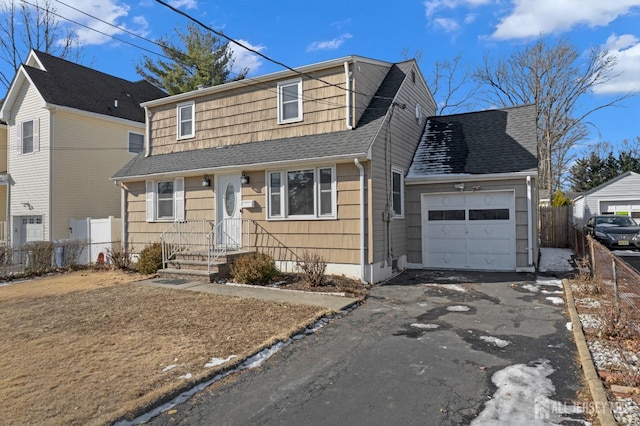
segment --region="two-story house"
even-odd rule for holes
[[[189,250],[206,252],[200,260],[210,264],[224,250],[241,247],[271,253],[283,269],[292,269],[305,251],[318,253],[328,261],[327,272],[355,277],[377,283],[407,265],[407,235],[404,180],[428,117],[434,114],[435,104],[415,60],[392,64],[355,55],[302,67],[145,102],[147,133],[142,152],[111,177],[122,187],[124,239],[137,253],[147,244],[161,240],[165,242],[165,257]],[[182,273],[188,273],[188,263],[182,263]]]
[[[9,223],[12,245],[18,247],[29,241],[67,239],[74,230],[69,229],[70,218],[121,216],[121,191],[108,179],[144,147],[145,115],[140,103],[167,96],[147,81],[130,82],[32,49],[26,61],[18,70],[0,110],[0,119],[7,123],[8,199]]]

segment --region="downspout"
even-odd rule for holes
[[[365,171],[358,158],[354,158],[354,164],[359,168],[360,184],[360,279],[362,282],[366,282],[365,279]]]
[[[150,113],[147,106],[144,107],[145,113],[145,129],[144,144],[145,142],[144,156],[147,157],[150,155],[150,147],[151,125],[151,120]]]
[[[528,266],[533,266],[533,243],[532,204],[532,189],[531,176],[526,176],[527,190],[527,227],[528,235],[527,233],[528,243]]]
[[[57,110],[55,107],[49,109],[50,114],[49,133],[49,159],[50,165],[49,169],[50,173],[49,180],[49,209],[47,221],[49,225],[49,235],[48,242],[54,242],[54,233],[55,229],[54,222],[54,215],[55,201],[54,196],[55,192],[54,187],[54,179],[56,171],[55,168],[55,114]],[[39,128],[38,130],[39,146],[42,150],[42,135]]]
[[[121,193],[121,248],[124,253],[128,253],[127,246],[127,227],[128,219],[127,212],[128,210],[126,204],[126,191],[125,187],[123,183],[119,183]]]
[[[349,62],[345,60],[344,65],[346,85],[346,128],[349,130],[353,129],[352,116],[352,94],[351,89],[352,91],[351,79],[349,73]],[[360,167],[359,163],[355,164]]]

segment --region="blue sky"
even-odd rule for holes
[[[484,54],[495,57],[505,55],[544,34],[550,37],[566,37],[582,53],[594,47],[606,47],[618,60],[616,72],[621,75],[581,102],[580,109],[587,110],[624,92],[640,90],[640,0],[398,0],[394,1],[326,0],[319,2],[240,0],[166,0],[171,4],[208,25],[278,61],[294,67],[354,54],[392,62],[421,53],[420,68],[429,82],[434,63],[461,55],[463,64],[473,67],[479,64]],[[69,5],[146,38],[153,39],[170,34],[177,25],[186,26],[188,20],[154,0],[50,0],[60,15],[123,40],[154,51],[159,50],[156,46],[65,6]],[[78,26],[78,33],[85,43],[83,63],[96,69],[131,80],[139,79],[134,67],[147,52],[99,33]],[[640,96],[636,96],[619,107],[596,113],[589,117],[591,136],[583,145],[604,141],[615,143],[640,136],[640,130],[637,126]],[[250,76],[280,71],[281,67],[240,48],[234,48],[237,66],[251,68]]]

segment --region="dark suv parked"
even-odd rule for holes
[[[632,218],[627,216],[607,215],[598,215],[590,218],[584,227],[584,232],[593,237],[602,244],[611,249],[640,249],[640,228]]]

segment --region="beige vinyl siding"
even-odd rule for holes
[[[121,217],[121,201],[120,190],[109,178],[132,158],[133,154],[128,153],[128,131],[143,132],[143,124],[129,123],[125,121],[107,120],[92,116],[78,114],[64,110],[58,110],[53,116],[53,152],[51,165],[53,182],[52,200],[53,208],[53,239],[69,238],[69,218],[92,218]]]
[[[337,192],[337,219],[319,220],[266,220],[266,190],[265,186],[266,170],[247,172],[251,183],[242,187],[242,200],[255,200],[255,207],[243,209],[242,218],[254,220],[251,225],[251,245],[259,250],[271,252],[277,260],[296,260],[292,253],[300,256],[307,250],[321,254],[330,263],[359,264],[359,171],[353,163],[336,165]],[[172,224],[165,222],[147,223],[145,219],[146,202],[144,181],[126,183],[126,189],[128,224],[128,241],[138,253],[146,244],[159,241],[160,234]],[[200,184],[202,176],[185,178],[185,203],[188,220],[200,220],[215,221],[215,201],[213,187],[203,188]],[[213,182],[214,176],[209,175]]]
[[[49,111],[44,108],[42,99],[36,90],[26,81],[19,89],[17,97],[14,103],[14,108],[10,111],[8,136],[9,144],[7,151],[8,155],[8,162],[11,167],[10,172],[13,184],[11,188],[10,208],[12,217],[24,215],[41,215],[43,219],[45,240],[50,239],[50,206],[49,199],[50,183],[49,166],[50,162],[49,117]],[[28,154],[22,154],[18,152],[17,125],[31,119],[39,118],[39,151]],[[15,242],[15,232],[13,232],[11,238]],[[9,228],[15,231],[16,227]]]
[[[172,222],[160,221],[150,223],[146,222],[146,202],[145,181],[125,183],[126,190],[125,194],[128,220],[127,227],[128,243],[132,246],[135,253],[139,253],[146,245],[155,242],[160,242],[160,234],[170,226]],[[186,221],[205,220],[213,222],[215,220],[214,211],[215,201],[213,187],[201,187],[201,181],[203,176],[186,177],[184,190],[185,202],[185,217]],[[213,176],[209,175],[211,181],[213,184]]]
[[[212,147],[332,132],[345,130],[345,76],[343,67],[335,67],[330,69],[314,73],[314,76],[339,87],[329,86],[322,82],[303,77],[303,121],[286,124],[278,124],[277,115],[277,81],[233,89],[233,91],[199,96],[194,91],[195,109],[195,137],[177,141],[176,103],[152,108],[151,155],[184,151]]]
[[[470,187],[479,186],[483,191],[506,190],[515,189],[516,248],[516,267],[528,267],[528,237],[527,214],[527,187],[525,178],[509,179],[497,181],[475,181],[471,180],[465,181],[465,186]],[[421,194],[426,193],[452,192],[454,183],[449,182],[425,185],[409,185],[405,186],[407,199],[408,263],[422,264],[422,228],[421,205]],[[537,196],[532,193],[532,223],[537,223]],[[538,250],[537,237],[534,233],[533,239],[534,247],[534,263],[537,263],[537,256]],[[532,178],[532,192],[538,184]]]
[[[383,213],[386,209],[388,193],[391,189],[390,173],[392,167],[402,170],[406,176],[416,148],[419,142],[428,116],[435,114],[435,108],[421,79],[417,77],[414,84],[409,73],[405,79],[395,101],[406,106],[405,110],[396,106],[392,114],[388,113],[387,120],[372,147],[372,181],[370,221],[369,227],[371,235],[370,242],[374,250],[370,253],[369,262],[375,263],[384,261],[388,247],[387,227],[383,219]],[[407,234],[406,219],[400,218],[394,218],[390,220],[391,244],[391,257],[395,259],[407,254]],[[415,107],[418,103],[422,113],[420,119],[416,119]],[[390,143],[390,160],[386,158],[385,145]],[[387,124],[391,116],[390,126]],[[417,75],[418,70],[414,68]]]

